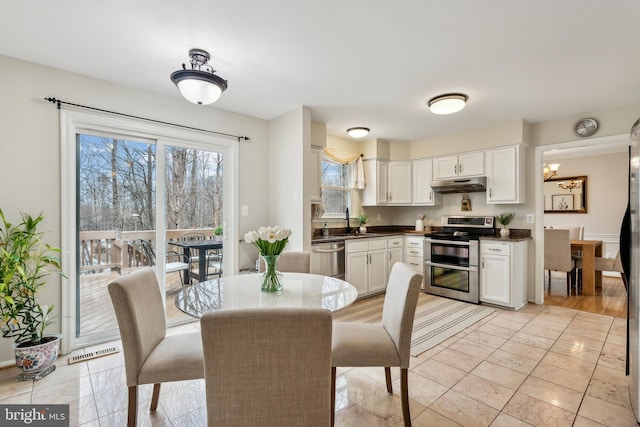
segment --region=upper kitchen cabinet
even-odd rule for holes
[[[485,171],[485,167],[484,152],[474,152],[462,153],[457,155],[437,157],[433,159],[433,180],[440,180],[461,177],[471,177],[484,175]]]
[[[412,203],[412,161],[390,161],[388,164],[388,199],[387,204],[392,205],[407,205]]]
[[[363,164],[366,186],[362,193],[362,206],[390,205],[411,205],[412,189],[411,164],[410,160],[403,161],[365,160]]]
[[[433,160],[430,158],[424,159],[414,160],[412,164],[412,184],[413,194],[412,201],[414,205],[422,205],[431,206],[441,204],[442,196],[433,191],[430,184],[433,179]]]
[[[522,145],[516,145],[494,149],[486,150],[485,155],[486,164],[487,184],[486,198],[487,204],[517,204],[526,202],[525,178],[526,160],[526,151],[527,147]]]
[[[362,198],[361,202],[363,206],[367,206],[386,205],[388,200],[387,171],[387,162],[381,160],[369,159],[363,161],[363,169],[365,177],[365,188],[362,192]]]

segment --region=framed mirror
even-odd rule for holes
[[[587,202],[586,198],[587,190],[587,176],[574,176],[572,177],[567,177],[547,179],[544,183],[544,213],[587,213]]]

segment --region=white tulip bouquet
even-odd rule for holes
[[[266,227],[261,227],[256,231],[250,231],[245,234],[244,239],[247,243],[250,243],[257,247],[261,256],[267,256],[280,255],[288,242],[288,238],[293,232],[289,229],[277,226],[273,227],[270,226]]]
[[[257,231],[250,231],[246,233],[244,238],[246,242],[250,243],[257,247],[265,263],[265,271],[262,275],[262,281],[261,290],[265,292],[271,292],[278,293],[282,292],[282,286],[280,282],[280,273],[276,270],[276,266],[278,258],[288,243],[288,238],[292,232],[290,229],[284,228],[278,226],[274,227],[260,227]]]

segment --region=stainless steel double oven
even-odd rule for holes
[[[494,234],[494,217],[447,216],[442,218],[442,231],[426,235],[424,245],[424,268],[425,292],[437,295],[473,303],[479,303],[479,270],[478,266],[479,254],[479,235]]]

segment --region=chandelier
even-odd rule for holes
[[[559,170],[560,164],[555,163],[548,165],[544,164],[543,167],[543,172],[544,180],[546,181],[557,175],[557,171]]]
[[[582,180],[570,180],[566,181],[558,182],[558,186],[563,189],[571,191],[576,188],[581,188],[582,186]]]
[[[190,102],[201,105],[207,105],[216,102],[224,90],[227,90],[227,81],[214,73],[216,72],[208,63],[210,56],[207,51],[200,49],[191,49],[189,52],[191,68],[188,70],[186,64],[182,64],[183,69],[173,72],[170,77],[172,82],[178,87],[182,95]]]

